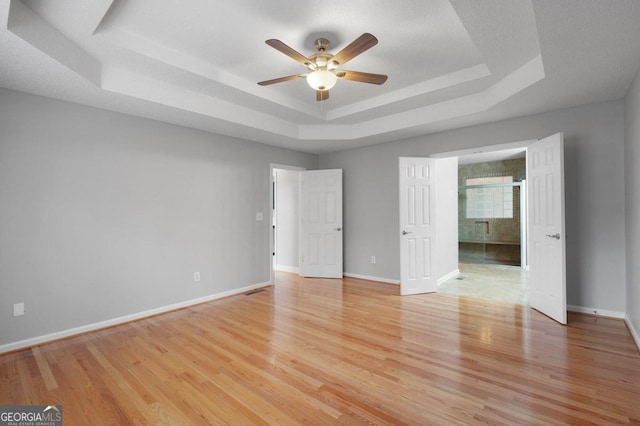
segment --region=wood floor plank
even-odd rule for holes
[[[34,347],[32,350],[35,359],[40,370],[40,376],[42,377],[47,390],[52,390],[57,389],[58,385],[50,370],[48,362],[45,360],[43,355],[39,347]]]
[[[437,293],[400,297],[397,286],[356,279],[303,279],[293,274],[277,273],[274,286],[249,296],[239,295],[0,356],[0,404],[62,404],[66,424],[319,424],[632,424],[640,422],[640,354],[622,320],[570,313],[565,327],[526,307]]]

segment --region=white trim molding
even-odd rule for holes
[[[437,280],[437,285],[439,286],[445,282],[459,275],[460,275],[460,273],[459,269],[455,269]]]
[[[401,281],[397,280],[396,280],[378,277],[363,275],[345,272],[344,272],[343,276],[347,277],[359,279],[379,282],[389,284],[399,285]]]
[[[613,318],[622,319],[626,318],[624,312],[613,311],[595,308],[590,307],[586,307],[571,305],[567,305],[567,311],[593,315]]]
[[[626,315],[624,317],[625,322],[630,333],[639,351],[640,351],[640,333],[635,328],[630,318]]]
[[[14,351],[54,341],[81,334],[114,326],[160,314],[189,307],[246,292],[252,290],[265,287],[272,285],[272,282],[265,282],[202,297],[181,302],[141,312],[77,327],[48,334],[6,344],[0,346],[0,354]]]
[[[297,274],[299,274],[299,268],[294,266],[282,265],[277,264],[273,266],[275,271],[279,271]]]

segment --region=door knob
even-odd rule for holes
[[[405,235],[410,234],[413,232],[404,230],[402,231],[402,235]]]
[[[333,229],[336,231],[340,231],[343,229],[340,227],[338,227]]]
[[[561,234],[557,233],[553,235],[551,235],[547,234],[546,236],[550,238],[553,238],[558,240],[560,239],[560,235]]]

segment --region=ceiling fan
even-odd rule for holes
[[[315,41],[315,46],[318,51],[307,58],[278,39],[268,39],[265,43],[307,67],[309,73],[302,73],[259,82],[258,85],[265,86],[306,77],[307,82],[316,92],[316,101],[323,101],[329,98],[329,91],[339,79],[382,85],[387,79],[386,75],[344,70],[338,68],[350,60],[376,45],[378,41],[376,37],[368,33],[364,33],[334,56],[326,51],[329,46],[329,41],[324,38],[320,38]]]

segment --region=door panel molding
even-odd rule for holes
[[[434,253],[436,249],[435,206],[435,159],[427,158],[420,158],[400,157],[399,162],[400,223],[399,236],[400,240],[401,288],[401,295],[436,292],[437,280],[433,273]]]
[[[343,278],[343,241],[342,230],[343,226],[342,201],[342,169],[333,169],[331,170],[300,171],[300,257],[299,261],[301,277]]]
[[[529,276],[530,306],[562,324],[567,323],[566,287],[566,241],[565,228],[563,134],[558,133],[530,144],[527,150],[527,180],[530,186],[527,203],[528,211],[529,264],[530,268]]]

